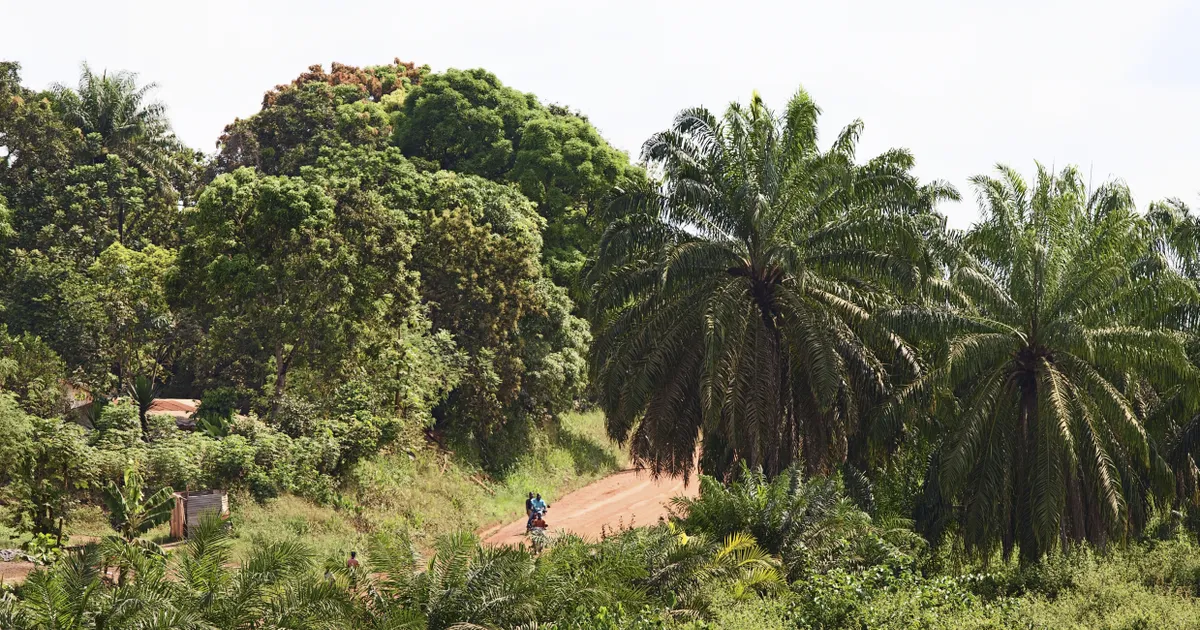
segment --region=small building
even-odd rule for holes
[[[168,415],[174,417],[177,427],[183,429],[194,429],[196,424],[194,416],[199,407],[201,400],[195,399],[154,398],[146,415]]]
[[[165,415],[173,418],[177,427],[183,430],[194,430],[196,426],[195,414],[202,402],[198,399],[168,398],[153,398],[146,415]],[[95,403],[90,397],[85,400],[77,397],[73,399],[71,412],[76,421],[83,426],[90,429],[94,428],[91,419],[94,412],[92,408]],[[110,403],[134,402],[127,398],[120,397],[111,399]]]
[[[172,511],[170,522],[170,536],[175,539],[183,539],[187,537],[191,527],[198,526],[205,514],[216,512],[223,519],[229,517],[229,506],[227,493],[222,490],[202,490],[198,491],[178,492],[174,493],[175,505]]]

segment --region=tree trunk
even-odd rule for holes
[[[277,345],[275,356],[276,362],[276,376],[270,413],[270,417],[274,418],[277,414],[280,402],[286,387],[286,377],[292,353],[288,351],[285,356],[284,344],[282,342]]]
[[[1017,447],[1014,460],[1016,464],[1014,490],[1016,502],[1016,511],[1017,541],[1019,545],[1020,560],[1022,565],[1029,565],[1038,560],[1041,554],[1041,550],[1032,521],[1032,510],[1030,474],[1029,468],[1036,444],[1034,439],[1037,429],[1037,393],[1036,382],[1032,376],[1021,387],[1021,409],[1017,440]]]
[[[1087,516],[1084,503],[1084,487],[1077,471],[1071,470],[1069,474],[1068,483],[1068,498],[1070,513],[1070,521],[1067,531],[1069,540],[1073,543],[1081,543],[1089,538],[1089,532]]]

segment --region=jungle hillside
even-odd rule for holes
[[[1141,200],[1117,177],[1097,181],[1084,168],[1038,161],[998,165],[962,184],[916,176],[917,157],[903,147],[861,151],[864,121],[846,120],[828,135],[816,93],[732,95],[723,109],[683,102],[633,156],[614,147],[581,110],[509,85],[484,68],[442,70],[398,59],[375,66],[313,65],[265,91],[258,112],[230,121],[211,146],[189,147],[177,136],[151,76],[90,66],[44,90],[24,83],[19,62],[0,61],[0,566],[23,564],[19,579],[0,579],[0,629],[17,629],[551,628],[616,630],[748,628],[1200,628],[1200,219],[1181,198]],[[529,492],[556,498],[627,468],[689,485],[659,522],[623,522],[589,538],[551,525],[517,544],[487,544],[485,530],[520,518]],[[188,521],[185,497],[218,490],[230,506]],[[968,229],[951,228],[940,208],[968,199],[980,216]]]

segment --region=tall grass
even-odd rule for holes
[[[525,493],[539,492],[550,501],[629,465],[628,455],[607,437],[601,412],[567,413],[556,424],[531,432],[527,449],[513,457],[514,463],[501,478],[490,477],[469,458],[453,455],[432,447],[410,454],[403,452],[383,453],[360,463],[343,482],[340,499],[335,505],[322,505],[288,494],[261,504],[241,493],[231,497],[235,531],[234,556],[243,557],[263,542],[300,539],[320,557],[344,557],[350,550],[363,550],[368,536],[375,531],[407,530],[419,547],[429,549],[436,538],[459,530],[476,530],[513,520],[523,515]],[[101,537],[112,532],[99,510],[80,510],[70,532]],[[165,527],[148,537],[165,543]]]

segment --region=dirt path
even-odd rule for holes
[[[23,560],[7,562],[0,562],[0,584],[17,585],[22,584],[29,574],[38,567],[34,563]],[[88,544],[99,543],[103,540],[98,536],[82,535],[76,534],[69,537],[68,543],[68,549],[75,549]],[[184,545],[180,540],[160,545],[164,551],[170,551]],[[109,569],[109,576],[115,576],[116,569]]]
[[[694,478],[687,487],[680,478],[661,478],[655,482],[648,473],[630,470],[611,475],[567,495],[552,503],[546,518],[551,532],[566,531],[591,539],[599,538],[603,527],[612,530],[624,525],[652,525],[668,514],[667,505],[672,497],[682,495],[693,497],[698,494],[699,484]],[[525,519],[521,518],[506,525],[494,527],[481,533],[484,542],[492,545],[515,544],[529,541],[525,536]]]
[[[681,478],[664,478],[654,481],[648,472],[628,470],[616,473],[573,492],[554,502],[546,518],[552,532],[567,531],[591,539],[599,538],[604,528],[614,530],[622,526],[655,524],[660,518],[668,515],[667,506],[671,498],[682,495],[695,498],[700,488],[695,478],[685,487]],[[515,544],[529,541],[525,534],[525,518],[520,518],[506,525],[496,526],[480,533],[484,543],[492,545]],[[21,583],[34,566],[27,562],[0,563],[0,583],[7,584]],[[72,536],[70,543],[84,543],[99,540],[86,536]],[[169,549],[180,543],[172,543],[164,546]]]

